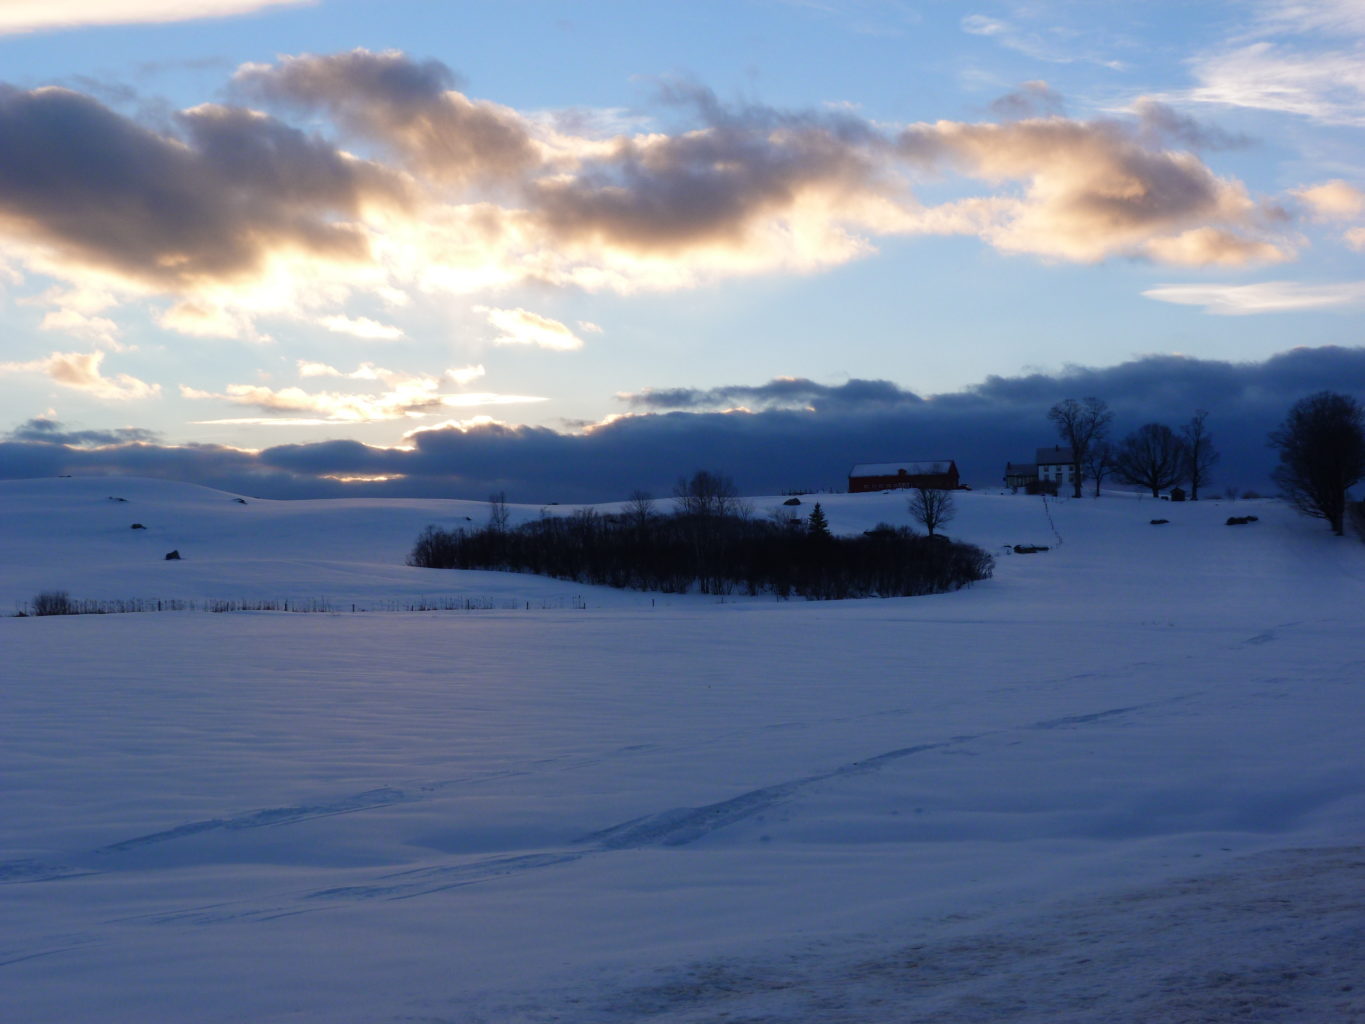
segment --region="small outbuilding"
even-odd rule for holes
[[[849,474],[848,492],[852,493],[914,488],[953,490],[961,488],[959,473],[954,460],[948,459],[937,459],[890,463],[866,464],[854,465]]]

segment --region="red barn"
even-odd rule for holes
[[[959,473],[954,460],[946,459],[894,463],[855,465],[850,472],[848,488],[849,493],[877,491],[905,488],[925,488],[951,490],[960,489]]]

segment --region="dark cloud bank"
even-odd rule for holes
[[[746,494],[777,493],[786,489],[842,489],[851,463],[949,457],[956,459],[966,482],[977,488],[1000,486],[1005,461],[1026,461],[1035,448],[1056,441],[1045,412],[1065,397],[1098,396],[1115,410],[1117,436],[1149,421],[1182,424],[1198,407],[1210,410],[1209,424],[1222,460],[1215,469],[1214,494],[1229,485],[1266,491],[1274,457],[1265,440],[1296,399],[1325,388],[1365,399],[1365,348],[1299,348],[1259,363],[1242,364],[1157,355],[1105,369],[1074,368],[1055,376],[992,377],[964,392],[922,397],[886,381],[853,380],[835,387],[798,379],[781,379],[757,386],[656,390],[622,397],[632,414],[577,435],[536,427],[487,426],[469,430],[435,429],[415,434],[412,450],[376,448],[349,439],[277,446],[255,453],[211,445],[168,446],[137,430],[65,432],[50,420],[29,421],[0,442],[0,479],[70,474],[131,474],[178,479],[263,497],[402,496],[482,498],[501,489],[516,503],[622,500],[636,487],[666,496],[677,477],[702,466],[730,474]],[[343,483],[336,476],[398,476],[383,482]]]

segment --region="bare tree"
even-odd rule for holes
[[[726,475],[705,470],[697,470],[692,476],[679,478],[674,489],[675,506],[680,514],[706,517],[714,517],[743,514],[745,507],[739,498],[737,489],[732,479]]]
[[[499,491],[489,496],[489,516],[488,527],[495,533],[503,533],[507,531],[510,521],[510,514],[508,509],[505,491]]]
[[[929,536],[934,536],[937,529],[954,518],[956,511],[952,491],[921,487],[915,489],[907,502],[907,508],[911,517],[922,525]]]
[[[1048,416],[1055,426],[1060,437],[1071,450],[1074,492],[1073,497],[1080,498],[1086,463],[1092,447],[1104,440],[1114,416],[1104,401],[1094,397],[1088,397],[1083,400],[1067,399],[1054,405],[1049,411]]]
[[[1124,438],[1117,449],[1115,457],[1115,474],[1121,481],[1149,488],[1153,497],[1157,497],[1161,489],[1169,487],[1184,479],[1186,457],[1184,443],[1176,433],[1164,424],[1148,423]]]
[[[1292,407],[1283,424],[1270,434],[1270,445],[1279,449],[1280,464],[1271,474],[1287,500],[1307,515],[1326,519],[1334,533],[1343,536],[1348,490],[1365,475],[1365,410],[1353,397],[1323,390],[1301,400]]]
[[[1199,498],[1199,487],[1209,482],[1211,467],[1219,460],[1219,455],[1213,447],[1211,437],[1206,426],[1208,410],[1197,410],[1190,421],[1181,428],[1181,438],[1184,444],[1186,461],[1184,477],[1190,482],[1190,499],[1196,502]]]
[[[1085,471],[1088,478],[1093,481],[1093,497],[1100,497],[1103,480],[1113,472],[1115,455],[1113,447],[1108,441],[1102,440],[1092,444],[1085,461]]]
[[[642,528],[648,525],[655,515],[653,496],[647,491],[638,488],[632,491],[624,506],[623,511],[627,519],[632,525]]]

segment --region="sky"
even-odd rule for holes
[[[747,0],[676,3],[384,0],[0,0],[0,477],[114,472],[176,477],[266,496],[397,494],[479,497],[504,489],[512,501],[609,500],[710,465],[751,492],[838,486],[852,463],[953,457],[974,486],[999,485],[1004,464],[1054,440],[1045,410],[1061,398],[1094,394],[1113,405],[1120,434],[1152,419],[1179,424],[1201,407],[1224,454],[1221,487],[1264,487],[1273,461],[1264,438],[1294,400],[1325,387],[1365,397],[1365,2],[1355,0],[1113,4],[1053,1]]]

